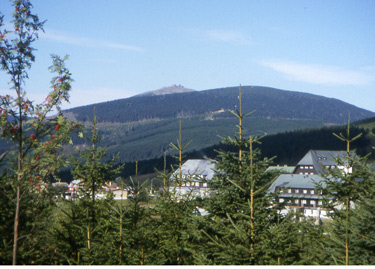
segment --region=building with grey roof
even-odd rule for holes
[[[300,210],[305,216],[320,217],[325,217],[327,212],[321,208],[322,204],[322,198],[320,194],[316,188],[316,184],[320,184],[324,187],[323,177],[313,174],[282,174],[272,184],[269,189],[272,192],[279,192],[279,197],[277,202],[283,202],[288,201],[289,203],[286,212],[290,210]]]
[[[345,158],[347,153],[342,151],[338,151],[316,150],[309,150],[303,158],[299,161],[294,170],[292,174],[326,174],[328,169],[334,169],[337,165],[337,158],[341,159]]]
[[[289,203],[287,210],[300,210],[306,216],[319,217],[326,217],[327,211],[322,207],[322,197],[320,193],[319,194],[315,187],[319,184],[324,188],[325,185],[323,175],[327,174],[328,170],[336,168],[342,169],[345,172],[351,173],[351,168],[340,167],[337,161],[338,159],[345,160],[347,152],[337,151],[311,150],[306,153],[306,154],[298,163],[292,173],[288,174],[281,174],[272,184],[269,189],[272,192],[279,192],[279,198],[278,202],[288,201]]]
[[[215,164],[212,160],[200,159],[192,159],[185,162],[181,167],[181,181],[180,183],[179,174],[180,172],[178,168],[172,175],[170,179],[170,191],[180,192],[182,196],[188,194],[192,196],[199,196],[203,197],[209,195],[210,189],[207,182],[213,178],[215,171]]]

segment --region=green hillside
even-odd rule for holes
[[[183,118],[201,115],[220,110],[235,109],[238,105],[238,87],[225,88],[193,92],[175,94],[152,96],[139,96],[70,109],[65,111],[65,114],[80,121],[86,121],[88,116],[92,115],[94,105],[101,122],[124,123],[148,120],[154,120]],[[350,111],[353,121],[356,121],[375,116],[375,113],[359,108],[339,100],[305,93],[281,90],[267,87],[249,86],[242,86],[242,103],[244,111],[257,111],[256,117],[260,117],[278,119],[291,119],[323,121],[330,123],[341,124],[345,123],[348,114]],[[227,117],[226,113],[220,113],[216,117]]]
[[[354,123],[352,124],[358,127],[363,128],[367,130],[372,131],[372,133],[375,133],[375,117],[370,118],[366,119],[365,119]]]
[[[65,115],[75,120],[84,121],[93,116],[94,106],[100,123],[99,127],[104,138],[102,145],[107,145],[109,155],[120,154],[120,160],[124,162],[157,158],[161,156],[168,150],[170,142],[175,142],[178,136],[179,120],[182,120],[182,129],[184,141],[193,141],[189,147],[190,151],[199,150],[219,143],[220,139],[217,135],[224,136],[232,135],[236,128],[236,122],[227,111],[236,109],[238,105],[238,86],[218,89],[154,96],[138,96],[71,109],[64,111]],[[345,123],[350,111],[352,121],[360,120],[375,116],[375,113],[362,109],[335,99],[309,94],[255,86],[242,86],[242,106],[243,112],[257,111],[245,120],[244,127],[252,135],[272,134],[283,132]],[[74,141],[79,144],[79,140]]]
[[[121,162],[158,158],[166,151],[173,156],[174,152],[169,151],[169,144],[177,139],[180,119],[182,123],[182,130],[184,142],[192,141],[188,149],[189,152],[196,151],[219,144],[221,140],[219,136],[231,136],[236,130],[236,121],[228,114],[228,109],[235,109],[238,105],[238,87],[231,87],[204,91],[152,96],[140,96],[76,108],[64,111],[66,116],[84,122],[93,116],[94,106],[99,122],[98,126],[104,140],[100,145],[108,147],[108,156],[119,154]],[[362,109],[335,99],[298,92],[287,91],[264,87],[246,86],[242,88],[242,112],[256,111],[244,120],[244,129],[251,135],[273,134],[309,128],[315,128],[346,123],[349,111],[352,121],[361,120],[374,117],[375,113]],[[85,147],[83,140],[73,136],[74,147]],[[7,148],[6,141],[0,141],[0,152]],[[67,152],[74,153],[73,148],[67,148]]]
[[[164,152],[168,150],[170,142],[175,142],[178,137],[179,119],[172,119],[155,122],[147,123],[116,125],[109,125],[101,126],[100,130],[104,138],[103,145],[107,145],[109,155],[120,153],[120,159],[124,162],[138,160],[143,160],[162,156]],[[195,117],[188,119],[182,119],[182,134],[184,143],[191,141],[188,151],[199,150],[219,143],[222,139],[218,136],[231,136],[236,130],[236,121],[232,118],[225,118],[213,120],[202,120]],[[254,117],[250,117],[244,120],[244,129],[249,130],[248,134],[254,135],[273,134],[286,131],[323,126],[323,122],[315,121],[291,120],[278,120]],[[174,152],[168,152],[168,154],[174,154]]]
[[[274,164],[294,166],[310,149],[321,150],[346,150],[346,144],[334,136],[333,133],[344,133],[346,129],[345,125],[339,126],[327,127],[290,131],[266,136],[261,140],[262,144],[256,146],[261,149],[263,157],[274,158]],[[351,136],[354,137],[360,133],[364,134],[360,138],[352,143],[352,149],[362,156],[369,154],[369,158],[375,160],[375,151],[372,147],[375,143],[375,138],[374,133],[370,132],[368,128],[358,128],[354,122],[351,128]],[[189,147],[185,155],[185,159],[196,159],[209,158],[214,159],[217,155],[217,150],[236,151],[239,149],[219,143],[218,144],[198,150],[188,151],[192,149]],[[139,174],[146,174],[154,172],[154,168],[161,170],[163,169],[163,157],[147,160],[139,161]],[[122,175],[125,178],[135,173],[135,162],[126,163],[126,168]],[[167,160],[168,165],[176,163],[176,160],[169,156]]]

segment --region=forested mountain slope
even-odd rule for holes
[[[208,90],[165,95],[147,96],[137,96],[65,110],[65,114],[75,118],[80,121],[87,121],[87,115],[92,116],[94,106],[101,122],[123,123],[157,119],[181,118],[207,114],[208,113],[222,110],[235,109],[238,104],[238,87],[230,87],[226,88]],[[359,108],[339,100],[305,93],[282,90],[272,88],[255,86],[242,86],[242,98],[243,110],[248,112],[256,110],[256,116],[265,118],[284,119],[315,120],[338,124],[345,123],[348,114],[350,111],[352,120],[355,121],[375,116],[375,113]],[[227,113],[217,113],[214,117],[226,117]]]
[[[138,161],[161,157],[166,151],[168,155],[174,154],[169,148],[169,144],[178,138],[179,121],[182,120],[182,138],[185,143],[191,141],[187,151],[197,151],[218,144],[221,140],[220,136],[232,136],[236,131],[238,122],[226,111],[230,109],[235,110],[239,104],[238,95],[238,86],[211,90],[168,94],[139,96],[75,108],[63,111],[67,116],[83,122],[93,117],[94,105],[99,123],[98,127],[104,140],[101,145],[107,147],[108,156],[119,154],[120,162]],[[246,113],[257,110],[243,121],[243,127],[247,131],[246,135],[269,135],[284,132],[346,123],[349,111],[351,115],[351,121],[355,121],[373,117],[375,113],[359,108],[339,100],[304,93],[281,90],[266,87],[246,86],[242,88],[242,111]],[[73,136],[74,148],[84,148],[85,141]],[[0,152],[7,150],[8,146],[5,141],[0,141]],[[70,153],[74,152],[72,147]]]
[[[261,149],[262,157],[266,157],[270,158],[275,157],[273,161],[275,165],[286,165],[295,166],[302,157],[311,149],[320,150],[346,150],[346,144],[332,134],[345,133],[347,126],[342,125],[338,126],[326,127],[284,132],[272,135],[267,135],[261,139],[261,143],[254,146]],[[355,137],[362,132],[362,136],[351,144],[351,149],[356,151],[358,155],[363,156],[368,155],[371,160],[375,160],[375,151],[372,147],[375,143],[375,128],[371,128],[375,123],[375,118],[365,124],[363,122],[353,123],[351,129],[351,137]],[[206,158],[215,159],[219,150],[238,152],[238,148],[219,143],[218,144],[198,150],[194,150],[185,154],[185,160],[190,159],[202,159]],[[139,174],[145,174],[152,173],[155,168],[162,170],[164,161],[162,157],[153,159],[147,160],[139,162]],[[135,173],[135,162],[127,163],[127,169],[124,170],[122,176],[126,178]],[[171,157],[167,157],[167,164],[177,163],[177,160]]]
[[[346,144],[332,134],[346,133],[346,125],[335,126],[318,128],[311,128],[302,130],[288,131],[266,136],[261,139],[261,143],[254,146],[261,149],[262,157],[274,158],[274,164],[295,166],[300,159],[311,149],[320,150],[346,150]],[[351,137],[355,137],[362,132],[362,136],[351,144],[351,149],[356,151],[358,155],[363,156],[370,154],[369,158],[375,160],[375,151],[372,147],[375,143],[375,118],[353,123],[351,129]],[[193,159],[216,158],[219,150],[238,152],[238,148],[220,143],[220,138],[216,144],[208,147],[203,147],[199,149],[194,149],[190,144],[184,152],[184,160]],[[164,164],[164,159],[162,155],[161,157],[144,160],[139,161],[138,172],[140,175],[147,174],[151,174],[157,169],[162,172]],[[124,170],[121,175],[124,179],[135,174],[135,161],[128,161]],[[173,164],[177,164],[177,159],[168,155],[167,160],[168,168]],[[66,171],[62,173],[65,180],[70,180],[70,173]],[[233,136],[234,132],[227,134]],[[154,184],[158,184],[156,180]]]

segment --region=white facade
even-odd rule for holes
[[[170,186],[169,188],[170,192],[174,193],[176,197],[184,197],[190,199],[196,197],[202,197],[208,196],[211,191],[207,183],[213,178],[215,165],[211,160],[188,160],[182,165],[181,170],[177,169],[172,175],[170,179]],[[181,173],[181,179],[180,176],[180,171]]]

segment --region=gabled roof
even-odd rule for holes
[[[309,150],[306,154],[299,162],[296,166],[309,165],[313,165],[315,169],[318,173],[325,173],[325,167],[328,166],[336,166],[337,164],[335,160],[335,158],[345,158],[346,156],[346,152],[342,151],[337,151],[317,150]]]
[[[308,189],[312,189],[316,188],[316,184],[314,183],[319,183],[324,180],[321,176],[317,175],[310,175],[290,174],[282,174],[276,179],[270,187],[269,190],[274,193],[277,187],[282,188],[291,188]],[[322,183],[322,186],[325,187],[325,183]]]
[[[181,170],[182,175],[189,176],[196,175],[200,175],[205,177],[205,179],[210,180],[213,178],[215,166],[215,163],[212,162],[212,160],[200,159],[192,159],[187,161],[182,165]],[[179,171],[177,168],[175,172],[174,171],[174,176],[178,175]]]

